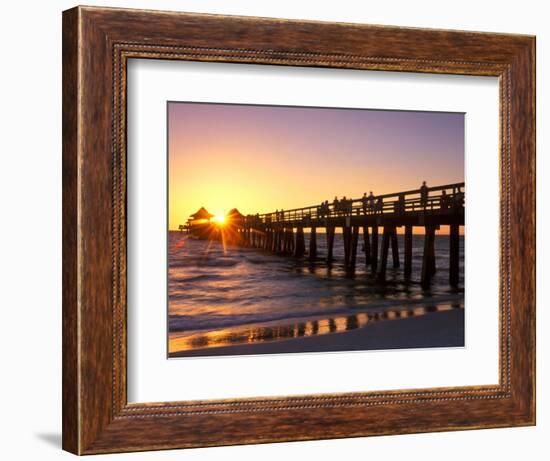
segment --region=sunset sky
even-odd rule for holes
[[[309,108],[169,102],[168,106],[169,206],[169,229],[174,230],[203,205],[212,214],[222,215],[235,206],[245,215],[319,204],[326,199],[332,202],[335,195],[357,198],[372,190],[374,195],[418,188],[423,180],[432,186],[464,181],[464,113],[386,111],[357,109]]]

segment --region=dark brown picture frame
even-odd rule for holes
[[[535,425],[535,37],[528,36],[329,23],[86,7],[79,7],[63,12],[63,448],[73,453],[84,454],[424,432]],[[204,61],[473,75],[498,76],[500,84],[500,338],[499,361],[499,385],[282,397],[133,404],[126,399],[126,63],[133,58]]]

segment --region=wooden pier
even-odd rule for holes
[[[413,227],[422,227],[424,231],[423,259],[420,280],[423,286],[429,286],[436,271],[435,234],[441,225],[449,226],[449,284],[456,287],[459,282],[459,244],[460,226],[464,226],[464,182],[401,192],[360,198],[288,210],[245,216],[234,229],[238,236],[237,242],[242,245],[284,255],[316,261],[322,256],[329,266],[334,260],[333,252],[335,237],[341,235],[344,244],[344,266],[347,272],[355,273],[360,232],[361,228],[366,268],[381,284],[385,282],[388,263],[395,269],[402,268],[405,280],[410,280],[412,276],[412,255]],[[317,243],[322,229],[324,230],[327,251],[325,255],[319,255]],[[403,266],[399,253],[397,228],[403,228],[404,250]],[[310,229],[309,249],[305,247],[304,229]],[[341,234],[335,231],[341,227]],[[392,258],[388,262],[390,250]]]

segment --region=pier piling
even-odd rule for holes
[[[392,257],[393,259],[393,268],[400,268],[399,252],[397,234],[397,232],[395,228],[392,229],[391,236]]]
[[[449,281],[450,285],[454,287],[458,286],[459,282],[459,225],[454,223],[450,225],[450,254],[449,277]]]
[[[422,268],[421,281],[422,286],[427,287],[430,285],[432,278],[435,273],[435,234],[436,226],[432,225],[426,225],[425,228],[425,239]]]
[[[303,226],[302,228],[301,226],[297,228],[296,233],[296,238],[295,251],[294,255],[297,257],[301,257],[304,255],[305,251],[305,242]]]
[[[346,268],[348,268],[350,264],[351,251],[351,227],[349,226],[344,226],[342,229],[343,233],[344,251],[344,264]]]
[[[331,264],[330,263],[333,261],[333,249],[335,233],[335,228],[333,227],[326,227],[327,247],[327,263]]]
[[[274,231],[273,252],[278,253],[281,251],[281,247],[280,249],[281,243],[281,233],[279,228],[276,228]]]
[[[371,270],[373,274],[376,274],[377,270],[378,262],[378,226],[376,225],[372,228],[371,251]]]
[[[371,262],[371,251],[369,233],[369,227],[367,226],[363,226],[364,251],[365,253],[365,263],[367,267],[368,267]]]
[[[394,232],[395,232],[395,228],[388,226],[387,228],[385,225],[383,232],[382,246],[381,253],[380,266],[377,277],[380,282],[385,282],[386,278],[386,273],[387,263],[389,251],[390,241]]]
[[[406,280],[410,279],[412,272],[412,251],[413,229],[411,225],[405,226],[404,243],[404,276]]]
[[[317,257],[317,238],[316,227],[311,227],[310,232],[309,253],[309,257],[310,261],[315,261]]]
[[[351,233],[350,248],[350,252],[349,271],[355,272],[357,255],[357,251],[359,235],[359,226],[354,226]]]

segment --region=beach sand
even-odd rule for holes
[[[192,350],[170,353],[168,357],[218,356],[235,355],[320,352],[397,349],[412,348],[445,347],[464,347],[464,309],[453,309],[444,311],[432,312],[421,316],[378,322],[350,331],[252,344],[243,344]]]

